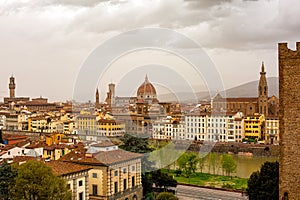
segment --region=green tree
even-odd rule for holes
[[[29,161],[19,166],[18,171],[18,175],[16,178],[16,183],[14,188],[15,194],[15,199],[30,200],[71,200],[72,196],[71,191],[67,189],[67,185],[65,181],[61,178],[56,176],[52,173],[52,169],[41,162],[37,161]]]
[[[177,185],[177,181],[173,179],[173,177],[172,176],[165,173],[162,173],[161,170],[157,170],[153,172],[152,173],[152,177],[153,183],[154,183],[156,187],[165,188],[172,187],[176,187]]]
[[[175,183],[177,186],[177,181],[175,181],[172,177],[167,174],[163,173],[164,172],[154,170],[154,167],[155,163],[151,161],[150,162],[149,155],[146,154],[142,159],[142,177],[143,195],[147,197],[148,194],[153,192],[153,184],[155,184],[159,187],[167,187],[171,185],[175,187]],[[153,149],[149,147],[148,138],[142,138],[133,136],[135,135],[125,134],[123,138],[121,139],[123,143],[124,144],[120,146],[121,149],[132,152],[139,153],[149,153],[154,150]],[[167,179],[169,183],[166,183],[163,179],[163,178]]]
[[[279,164],[276,160],[276,162],[266,162],[264,163],[259,171],[252,173],[248,181],[248,186],[247,191],[249,196],[249,200],[264,199],[268,200],[275,199],[279,199]]]
[[[0,166],[0,199],[3,200],[7,200],[12,199],[13,187],[15,183],[15,178],[17,175],[17,171],[6,162],[6,159]]]
[[[129,134],[125,134],[121,139],[121,140],[123,143],[123,145],[120,145],[120,148],[127,151],[138,153],[148,153],[152,151],[153,149],[149,147],[148,138],[144,138],[136,137],[133,135]]]
[[[212,151],[209,155],[208,160],[209,158],[209,173],[211,168],[213,170],[213,174],[216,174],[216,168],[217,170],[219,166],[218,157],[216,153],[212,153]]]
[[[205,164],[205,155],[200,153],[199,156],[199,160],[198,165],[201,173],[203,173],[203,171]]]
[[[178,200],[178,199],[174,194],[166,192],[162,192],[161,194],[160,192],[156,199],[159,200]]]
[[[189,177],[197,170],[197,166],[200,161],[200,160],[197,154],[195,153],[184,153],[177,161],[178,165],[180,169],[181,170],[185,173],[187,177]]]
[[[228,154],[224,154],[221,156],[221,160],[222,168],[225,172],[226,174],[226,176],[230,176],[231,174],[232,173],[236,171],[237,166],[236,162],[233,157],[232,155]]]

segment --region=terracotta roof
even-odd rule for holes
[[[117,163],[129,160],[140,158],[144,155],[143,154],[139,154],[130,152],[124,150],[118,149],[119,150],[107,151],[101,151],[93,155],[93,157],[100,161],[102,163],[108,165],[115,163]]]
[[[218,101],[223,102],[257,102],[258,100],[258,98],[256,97],[248,97],[242,98],[238,97],[240,98],[226,98],[214,99],[214,102],[220,102]]]
[[[46,150],[51,150],[58,149],[62,149],[69,148],[67,149],[72,149],[76,148],[72,145],[62,144],[53,144],[49,146],[45,145],[47,146],[44,146],[45,151]]]
[[[75,163],[79,162],[80,163],[100,164],[102,163],[95,158],[91,157],[86,157],[86,153],[87,149],[82,148],[84,147],[80,147],[76,149],[60,158],[59,161],[75,162]]]
[[[96,116],[95,115],[81,114],[82,115],[78,115],[77,118],[96,118]]]
[[[115,146],[115,144],[108,140],[103,140],[105,141],[99,141],[99,143],[92,145],[90,146],[99,147],[106,147]]]
[[[66,175],[67,174],[71,174],[79,172],[84,171],[91,169],[91,167],[67,162],[57,161],[51,161],[49,162],[45,162],[46,165],[52,168],[54,174],[58,176]]]
[[[13,163],[28,162],[26,161],[35,160],[44,160],[41,158],[30,156],[15,156],[13,159]]]
[[[155,94],[156,96],[156,90],[154,86],[150,83],[147,76],[146,75],[145,80],[142,85],[138,88],[137,93],[138,97],[139,95],[150,94]]]
[[[27,146],[26,145],[26,149],[32,149],[39,148],[47,146],[44,142],[36,142],[38,143],[33,143]]]
[[[59,159],[59,161],[65,161],[79,163],[93,164],[112,165],[110,164],[117,163],[127,161],[133,159],[142,158],[143,154],[134,153],[122,150],[121,149],[109,151],[101,151],[97,153],[93,154],[86,154],[87,149],[81,148],[79,148],[67,154]]]

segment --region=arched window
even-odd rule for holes
[[[288,193],[286,191],[284,194],[283,200],[288,200]]]

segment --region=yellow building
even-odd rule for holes
[[[57,160],[61,158],[63,156],[71,152],[74,148],[72,145],[60,144],[53,144],[49,146],[45,146],[43,149],[43,158],[53,160]]]
[[[265,136],[265,118],[263,114],[259,114],[255,113],[255,114],[250,116],[246,116],[244,119],[244,130],[245,138],[248,139],[258,140],[263,141]]]
[[[122,150],[115,145],[108,141],[102,141],[102,142],[91,146],[88,150],[84,148],[77,149],[63,157],[59,160],[66,162],[70,162],[86,166],[91,166],[92,168],[89,172],[89,199],[96,200],[109,200],[113,199],[118,200],[138,200],[142,199],[141,166],[141,159],[143,155]]]
[[[58,144],[63,141],[63,140],[65,137],[65,135],[60,133],[51,133],[53,134],[49,134],[45,135],[45,140],[47,145],[49,146],[54,144]]]
[[[97,121],[97,131],[98,135],[110,137],[111,136],[121,136],[125,134],[125,123],[111,119],[101,119]]]
[[[84,137],[91,135],[96,135],[97,126],[96,116],[94,115],[78,115],[76,118],[76,128],[78,132],[78,135],[84,139],[87,139]]]
[[[28,120],[28,131],[35,132],[46,132],[47,128],[48,130],[48,125],[47,118],[44,116],[32,116],[34,117],[29,117]]]

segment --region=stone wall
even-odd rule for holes
[[[289,199],[296,200],[300,199],[300,127],[300,42],[297,42],[295,52],[287,47],[287,43],[279,43],[278,46],[279,68],[279,103],[280,107],[279,109],[280,131],[280,160],[279,195],[279,199]]]

